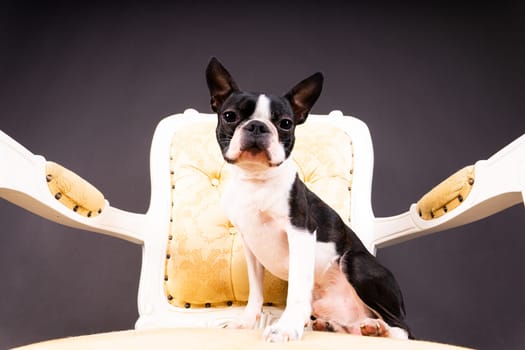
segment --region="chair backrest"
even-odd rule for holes
[[[218,201],[225,181],[229,175],[229,165],[225,164],[215,139],[216,115],[199,113],[190,109],[184,113],[164,118],[156,128],[151,151],[152,196],[148,212],[149,228],[144,237],[143,265],[139,293],[139,320],[136,327],[196,325],[211,326],[217,325],[233,313],[224,314],[224,310],[236,310],[247,302],[248,284],[241,240],[236,230],[223,214]],[[335,209],[360,237],[365,245],[373,252],[372,240],[373,216],[370,201],[373,155],[369,131],[363,122],[336,111],[326,115],[310,115],[306,123],[297,128],[296,143],[292,156],[300,176],[310,188]],[[268,273],[265,278],[265,303],[268,307],[283,306],[286,299],[286,283]],[[202,316],[223,312],[210,318]]]

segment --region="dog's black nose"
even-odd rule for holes
[[[269,133],[270,131],[267,125],[260,121],[254,120],[250,122],[245,126],[244,125],[244,130],[248,131],[251,135],[257,136],[263,134]]]

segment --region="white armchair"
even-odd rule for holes
[[[235,229],[219,210],[218,202],[223,180],[229,175],[215,141],[216,115],[198,113],[192,109],[162,120],[156,129],[151,148],[151,198],[149,208],[145,214],[133,213],[114,208],[95,187],[65,168],[31,152],[0,130],[0,197],[47,219],[69,226],[127,240],[143,246],[143,259],[138,295],[139,318],[136,323],[136,329],[152,329],[176,327],[219,327],[239,314],[247,298],[248,287],[240,240]],[[525,195],[525,134],[486,160],[481,160],[451,176],[399,216],[375,218],[371,204],[373,157],[372,141],[367,127],[362,121],[335,111],[327,115],[311,115],[306,123],[298,128],[297,144],[292,155],[305,182],[346,220],[372,253],[378,248],[474,221],[522,202]],[[257,327],[262,328],[277,318],[285,301],[286,283],[268,274],[266,280],[264,313]]]

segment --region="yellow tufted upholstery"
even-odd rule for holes
[[[224,215],[219,203],[224,182],[230,174],[230,168],[224,161],[215,139],[215,121],[208,120],[188,125],[174,135],[171,150],[171,175],[172,195],[171,222],[165,268],[165,292],[170,304],[182,307],[207,307],[244,304],[248,297],[248,283],[241,238],[237,231]],[[312,122],[298,128],[296,143],[292,156],[297,165],[299,175],[308,186],[336,210],[347,222],[350,215],[350,196],[353,160],[351,139],[344,131],[331,126],[316,127],[316,123]],[[264,294],[266,303],[281,306],[286,302],[287,283],[266,272]],[[188,143],[195,146],[187,148]]]

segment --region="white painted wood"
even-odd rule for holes
[[[374,232],[373,245],[378,248],[398,243],[432,233],[467,224],[484,218],[524,201],[525,191],[525,134],[517,139],[486,160],[480,160],[475,163],[475,182],[469,195],[459,206],[440,217],[430,220],[423,220],[417,213],[416,204],[412,204],[407,212],[396,216],[374,219]]]

